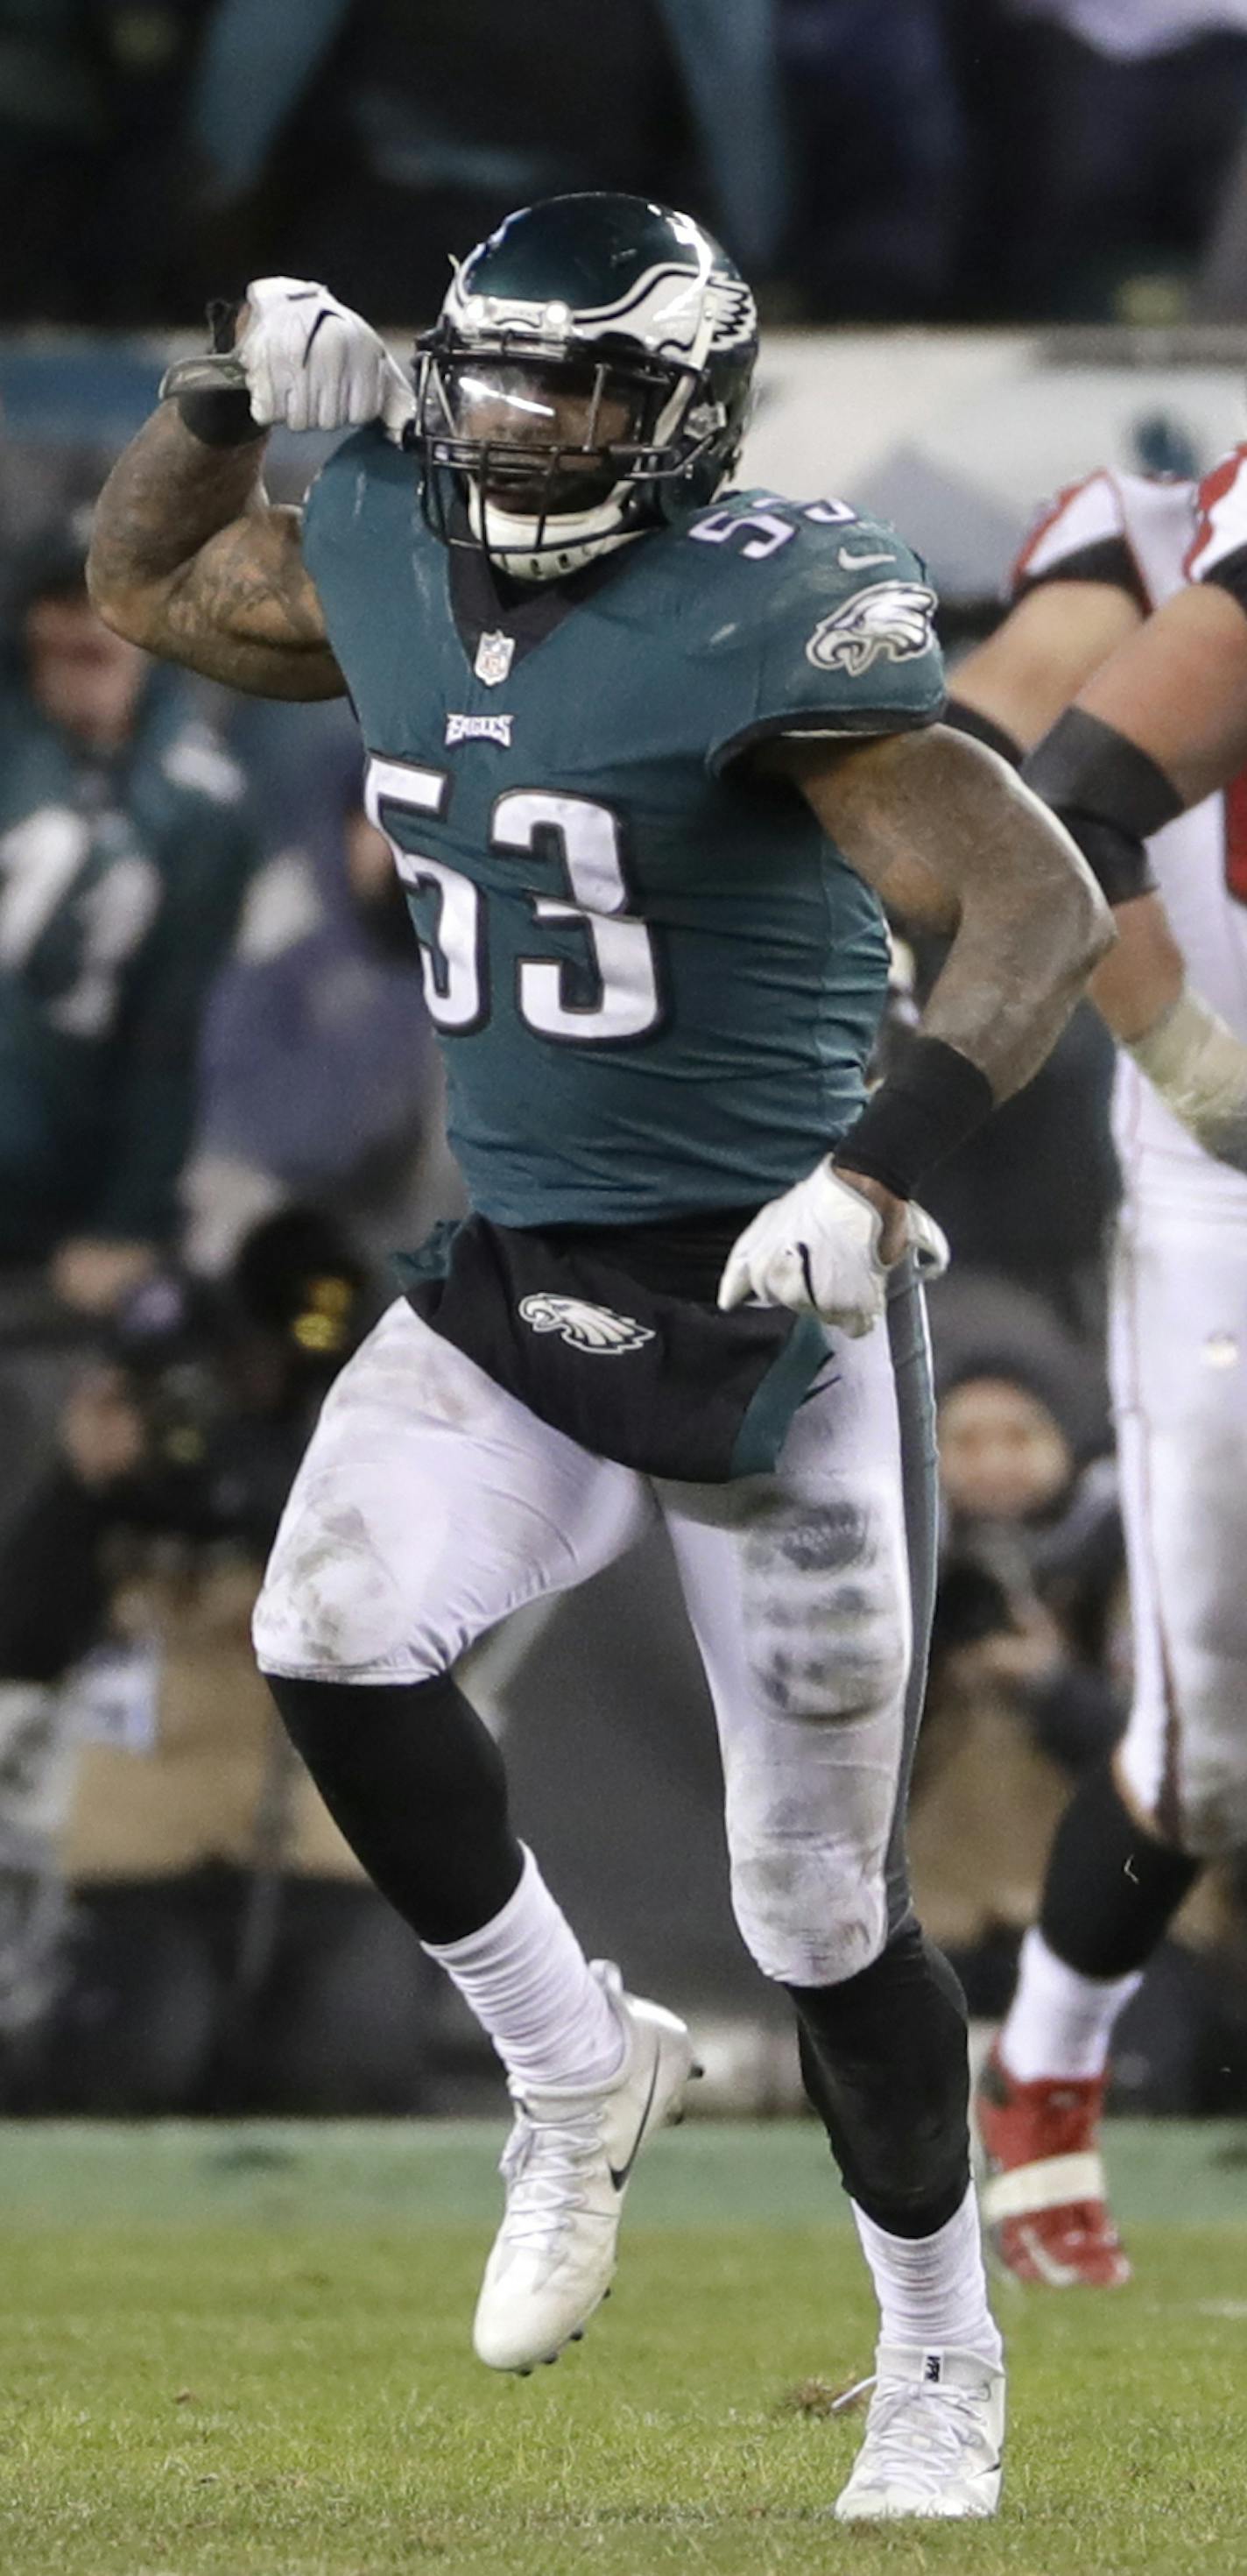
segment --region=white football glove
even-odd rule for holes
[[[816,1314],[854,1338],[865,1334],[884,1315],[889,1267],[879,1258],[882,1217],[864,1194],[839,1177],[828,1156],[806,1178],[763,1207],[740,1236],[728,1257],[718,1291],[718,1307],[729,1310],[748,1300]],[[941,1231],[924,1210],[908,1204],[908,1244],[924,1277],[938,1276],[948,1266],[948,1245]]]
[[[414,390],[371,325],[316,282],[278,276],[252,281],[245,290],[249,319],[233,351],[244,370],[253,417],[264,427],[281,425],[291,430],[334,430],[381,420],[396,444],[415,409]]]

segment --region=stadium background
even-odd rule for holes
[[[310,1320],[340,1358],[357,1305],[384,1294],[387,1249],[457,1202],[410,946],[357,820],[357,746],[344,709],[268,708],[191,690],[244,774],[250,878],[230,952],[204,1003],[180,1223],[154,1247],[162,1313],[84,1311],[52,1254],[0,1250],[0,1637],[75,1629],[75,1660],[49,1683],[0,1655],[0,2176],[6,2291],[0,2418],[0,2560],[18,2576],[396,2576],[433,2562],[459,2576],[645,2576],[712,2563],[719,2576],[823,2576],[838,2563],[828,2510],[860,2428],[834,2397],[869,2368],[870,2299],[816,2123],[800,2119],[789,2031],[741,1949],[727,1906],[715,1751],[704,1690],[659,1547],[486,1645],[470,1687],[507,1744],[519,1819],[586,1942],[697,2020],[703,2118],[655,2144],[632,2201],[619,2295],[582,2350],[521,2386],[474,2368],[466,2329],[497,2200],[498,2070],[411,1945],[329,1869],[245,1649],[257,1530],[150,1523],[194,1761],[158,1788],[153,1655],[92,1500],[54,1462],[79,1381],[112,1371],[166,1443],[211,1436],[221,1407],[212,1324],[247,1291],[268,1364]],[[997,619],[1010,558],[1044,495],[1104,464],[1189,475],[1247,434],[1247,0],[593,0],[0,0],[0,701],[22,680],[24,584],[75,543],[109,460],[146,414],[168,356],[200,346],[203,301],[275,270],[322,277],[386,328],[400,359],[440,298],[446,263],[512,205],[561,188],[627,187],[689,206],[721,233],[759,289],[765,342],[747,476],[804,498],[834,492],[894,519],[931,565],[950,658]],[[1130,1669],[1101,1333],[1115,1182],[1106,1129],[1112,1051],[1085,1011],[1016,1122],[948,1182],[943,1212],[959,1256],[934,1321],[944,1387],[1003,1359],[1048,1420],[1066,1464],[1056,1503],[1007,1523],[949,1510],[940,1637],[913,1823],[920,1904],[967,1979],[978,2046],[1004,2004],[1053,1825],[1078,1771],[1122,1722]],[[887,2534],[888,2569],[994,2576],[1182,2576],[1243,2566],[1247,1876],[1215,1872],[1188,1906],[1119,2032],[1108,2159],[1136,2279],[1107,2298],[999,2291],[1014,2384],[1007,2511],[991,2529]],[[110,1915],[87,1831],[101,1789],[135,1883]],[[0,1001],[0,1131],[20,1129],[31,1066]],[[296,496],[325,443],[276,439],[271,484]],[[19,1503],[54,1471],[56,1512],[9,1554]],[[902,1034],[931,960],[898,954],[894,1020]],[[77,1457],[117,1436],[106,1402],[74,1430]],[[95,1604],[72,1581],[100,1542]]]
[[[1247,428],[1247,335],[1232,325],[1138,329],[1107,324],[1037,329],[776,330],[767,335],[744,475],[781,493],[841,493],[895,521],[925,555],[941,597],[950,659],[999,615],[1010,563],[1041,498],[1102,464],[1201,472]],[[785,2019],[744,1956],[729,1913],[717,1810],[717,1763],[704,1688],[660,1542],[641,1557],[495,1642],[478,1681],[508,1739],[519,1813],[593,1951],[627,1958],[630,1973],[701,2009],[711,2069],[705,2107],[792,2108],[800,2091]],[[1110,1053],[1087,1013],[1043,1121],[1044,1155],[1021,1135],[1018,1188],[1037,1203],[1021,1235],[991,1206],[992,1171],[971,1175],[952,1212],[973,1234],[951,1306],[935,1318],[960,1368],[979,1335],[1065,1373],[1076,1453],[1111,1495],[1111,1449],[1097,1349],[1112,1183],[1104,1132]],[[920,1903],[958,1958],[983,2024],[1003,2003],[1016,1937],[1035,1903],[1046,1842],[1072,1774],[1014,1698],[955,1686],[932,1737],[941,1756],[919,1780],[914,1837]],[[43,531],[89,504],[111,455],[146,415],[168,356],[198,343],[192,334],[110,335],[63,329],[0,336],[0,558],[18,564]],[[301,1085],[307,1066],[257,1056],[253,1032],[272,1004],[265,970],[227,969],[208,1028],[205,1130],[191,1167],[192,1259],[216,1268],[252,1207],[308,1193],[354,1205],[337,1169],[317,1169],[314,1139],[323,1105],[314,1085],[286,1105],[280,1162],[251,1084]],[[1235,2107],[1247,2080],[1233,2035],[1247,2018],[1240,1897],[1233,1872],[1197,1896],[1128,2028],[1119,2058],[1119,2101],[1127,2107],[1194,2110]],[[214,703],[242,746],[263,818],[264,859],[239,938],[246,959],[274,950],[296,983],[323,976],[324,916],[300,855],[309,777],[319,794],[351,764],[351,726],[339,708],[232,710]],[[420,1216],[454,1204],[454,1181],[427,1129],[436,1117],[416,986],[387,964],[382,975],[393,1092],[409,1081],[422,1124]],[[422,2098],[428,2108],[471,2109],[498,2089],[449,2002],[427,1991]],[[46,1765],[11,1763],[0,1816],[19,1843],[46,1790]],[[272,448],[272,488],[295,496],[328,442],[277,437]],[[22,1952],[32,1919],[21,1905],[5,1980],[19,2026],[40,1978]],[[377,1273],[411,1206],[385,1190],[366,1216]],[[334,1077],[374,1084],[376,1040],[348,1022]],[[1120,1708],[1126,1684],[1121,1603],[1100,1654],[1106,1690]],[[48,1872],[57,1872],[56,1815],[39,1822]],[[8,1369],[21,1371],[22,1302],[8,1332]],[[10,1702],[10,1737],[28,1722],[28,1696]],[[52,1800],[62,1817],[71,1777],[62,1762]],[[1033,1248],[1071,1237],[1053,1261]]]

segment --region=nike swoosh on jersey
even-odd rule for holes
[[[893,552],[853,552],[841,546],[838,551],[838,560],[840,567],[846,570],[895,563],[898,559]]]
[[[612,2184],[617,2192],[622,2192],[629,2178],[646,2131],[657,2083],[660,2059],[660,2052],[656,2045],[650,2084],[644,2108],[630,2155],[622,2168],[608,2167]]]

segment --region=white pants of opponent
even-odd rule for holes
[[[1206,1170],[1188,1185],[1134,1197],[1123,1212],[1115,1272],[1110,1347],[1131,1597],[1135,1666],[1134,1703],[1116,1764],[1126,1802],[1164,1838],[1197,1857],[1215,1857],[1247,1842],[1247,1184]]]
[[[540,1420],[398,1301],[332,1388],[279,1529],[254,1624],[259,1664],[272,1674],[364,1685],[416,1682],[444,1674],[477,1639],[521,1605],[576,1586],[627,1551],[658,1516],[666,1525],[714,1704],[723,1762],[733,1901],[742,1936],[765,1975],[803,1987],[839,1983],[871,1964],[906,1908],[899,1816],[918,1691],[907,1691],[913,1659],[910,1554],[916,1559],[920,1634],[928,1612],[930,1424],[925,1334],[916,1293],[894,1297],[891,1321],[856,1341],[829,1336],[829,1362],[791,1424],[776,1473],[708,1487],[651,1479],[592,1454]]]

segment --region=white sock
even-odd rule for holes
[[[1106,2068],[1114,2023],[1143,1980],[1141,1970],[1112,1980],[1092,1980],[1065,1964],[1049,1947],[1038,1928],[1031,1928],[1023,1941],[1017,1989],[998,2041],[999,2053],[1008,2073],[1021,2084],[1045,2078],[1080,2080],[1099,2077]]]
[[[853,2203],[853,2214],[880,2305],[882,2341],[929,2349],[956,2347],[974,2353],[999,2366],[1003,2346],[988,2305],[978,2211],[973,2185],[955,2215],[931,2236],[912,2240],[888,2233]]]
[[[600,1983],[592,1976],[577,1939],[544,1883],[532,1853],[525,1848],[524,1870],[517,1888],[500,1913],[478,1931],[450,1945],[421,1945],[446,1971],[495,2046],[509,2075],[535,2092],[546,2087],[590,2089],[609,2080],[620,2068],[626,2042],[620,2021]]]

